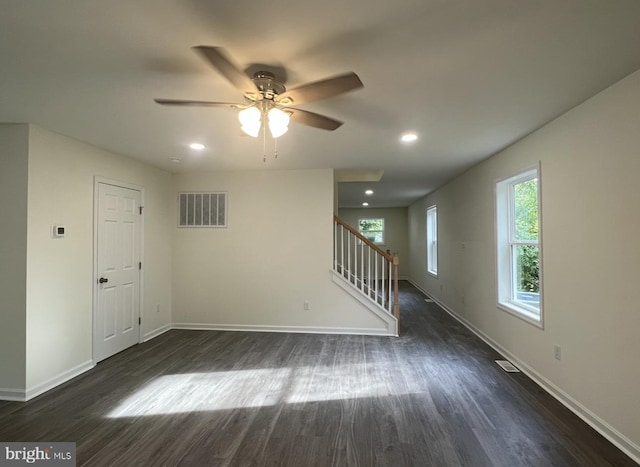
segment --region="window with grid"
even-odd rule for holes
[[[498,305],[502,308],[539,325],[542,323],[542,294],[541,273],[540,212],[539,169],[535,167],[496,183],[496,218]]]
[[[365,237],[372,242],[376,244],[384,244],[385,234],[385,218],[361,218],[358,222],[359,232]]]
[[[437,276],[438,270],[438,254],[437,231],[437,206],[434,205],[428,208],[426,212],[426,230],[427,252],[427,271],[431,274]]]

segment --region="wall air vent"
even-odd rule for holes
[[[227,192],[191,192],[189,193],[179,193],[178,208],[178,227],[213,228],[222,228],[227,227]]]

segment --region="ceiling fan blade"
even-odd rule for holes
[[[278,96],[277,97],[277,102],[282,105],[300,104],[319,100],[335,96],[364,86],[358,76],[354,72],[349,72],[344,74],[318,81],[306,84],[290,90]]]
[[[343,122],[312,112],[294,108],[286,108],[285,111],[291,115],[291,120],[309,126],[330,131],[335,130],[341,126]]]
[[[162,105],[185,106],[212,107],[218,107],[241,108],[246,106],[243,104],[230,103],[220,102],[203,101],[187,100],[161,99],[154,99],[155,102]]]
[[[219,47],[205,46],[196,46],[192,48],[200,54],[219,72],[230,82],[244,94],[254,94],[258,93],[257,87],[248,75],[242,71],[238,65],[234,63],[230,57],[223,48]]]

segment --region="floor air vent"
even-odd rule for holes
[[[509,372],[520,372],[520,370],[507,360],[495,360],[495,361],[504,371]]]
[[[430,303],[434,303],[434,300],[427,298],[426,297],[425,302]]]

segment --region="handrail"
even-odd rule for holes
[[[364,242],[382,256],[388,261],[392,262],[394,257],[385,251],[380,248],[374,243],[369,239],[364,236],[357,230],[348,224],[346,222],[336,215],[334,215],[334,220],[353,234],[362,241]]]

